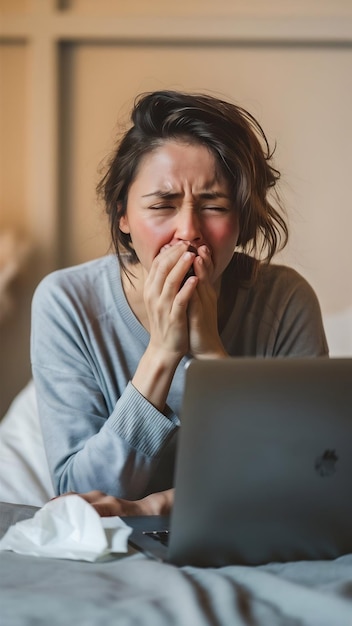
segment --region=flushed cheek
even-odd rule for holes
[[[165,246],[169,245],[172,238],[172,234],[165,234],[164,229],[160,229],[156,227],[145,224],[140,232],[133,239],[133,243],[137,255],[140,261],[146,268],[149,271],[151,265],[154,259]]]
[[[214,267],[216,274],[222,273],[232,258],[238,239],[238,228],[233,226],[230,228],[223,228],[213,229],[211,235],[209,232],[208,244],[212,252]]]
[[[231,222],[232,223],[222,224],[217,226],[213,226],[208,232],[206,237],[209,242],[214,250],[224,252],[228,249],[234,248],[237,243],[239,232],[237,221],[235,223]]]

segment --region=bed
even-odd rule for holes
[[[200,626],[229,625],[272,626],[280,625],[339,626],[352,626],[352,554],[333,561],[299,562],[282,564],[274,563],[258,567],[229,566],[220,569],[185,567],[180,568],[164,563],[160,563],[130,550],[127,555],[113,557],[103,562],[88,562],[25,556],[10,551],[0,552],[0,626],[81,624],[85,626],[135,625]],[[54,495],[41,439],[33,384],[31,380],[12,404],[0,427],[0,537],[15,522],[30,517]]]
[[[23,556],[12,552],[1,552],[0,557],[0,601],[2,626],[75,624],[87,626],[134,625],[200,626],[231,625],[274,626],[278,625],[345,626],[352,624],[352,554],[331,562],[303,562],[283,564],[270,564],[254,568],[249,567],[231,566],[218,569],[180,568],[151,560],[140,554],[131,554],[98,563]],[[0,503],[0,535],[11,524],[32,515],[37,510],[30,506]]]

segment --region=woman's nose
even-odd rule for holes
[[[201,238],[201,232],[200,221],[198,213],[193,210],[188,211],[180,211],[178,217],[177,226],[175,234],[175,238],[182,241],[190,241],[188,242],[199,241]]]

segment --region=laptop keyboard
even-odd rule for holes
[[[155,540],[160,542],[163,545],[168,546],[169,537],[170,535],[170,531],[168,530],[164,530],[160,531],[144,531],[143,534],[150,537]]]

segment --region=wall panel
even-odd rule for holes
[[[27,99],[27,56],[28,50],[24,43],[10,42],[0,44],[0,233],[12,231],[21,237],[27,237],[31,229],[30,216],[26,199],[26,168],[27,130],[26,121]],[[0,419],[9,401],[27,381],[30,375],[29,354],[29,334],[30,302],[33,286],[33,260],[30,256],[10,286],[9,293],[3,301],[3,294],[0,294]],[[0,241],[0,292],[4,285],[5,264],[13,258],[12,249]],[[7,298],[13,300],[13,306],[8,311]]]
[[[26,230],[26,224],[28,217],[26,210],[25,193],[25,174],[26,128],[25,122],[26,116],[26,46],[22,44],[0,44],[0,179],[0,229],[12,225],[22,230]]]

